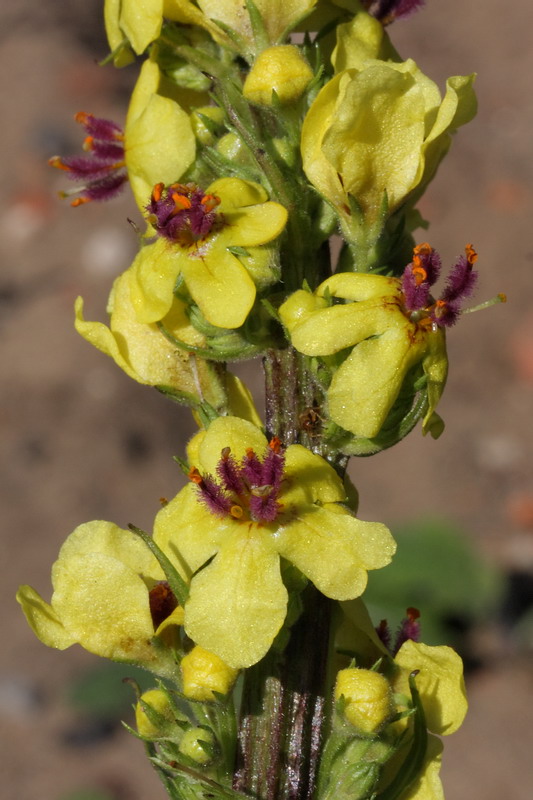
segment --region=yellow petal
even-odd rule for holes
[[[260,660],[267,652],[284,621],[287,603],[287,592],[281,579],[278,556],[270,539],[256,525],[238,525],[233,534],[226,541],[213,561],[192,579],[190,590],[190,595],[185,607],[185,628],[188,635],[196,642],[217,655],[233,668],[248,667]]]
[[[256,205],[264,202],[268,200],[268,195],[264,188],[259,184],[251,181],[247,181],[237,178],[220,178],[213,182],[206,191],[206,193],[215,195],[220,197],[221,202],[219,208],[221,212],[226,214],[238,208]]]
[[[377,435],[398,395],[405,375],[412,366],[423,358],[426,347],[424,335],[416,335],[415,326],[404,318],[404,323],[389,328],[378,337],[366,340],[357,345],[349,356],[337,370],[328,389],[328,406],[331,419],[346,430],[350,431],[356,435],[371,438]]]
[[[152,41],[158,38],[163,20],[163,0],[121,0],[120,25],[130,42],[136,54],[140,55]]]
[[[356,304],[339,304],[315,311],[295,326],[291,332],[291,342],[296,349],[307,355],[330,355],[360,342],[385,330],[389,327],[406,323],[406,320],[395,301],[391,303],[391,298],[378,298],[361,302]]]
[[[247,247],[254,247],[268,242],[277,237],[284,229],[287,219],[287,212],[283,205],[271,201],[244,208],[239,208],[226,214],[227,227],[223,229],[219,239],[228,245]]]
[[[112,52],[117,51],[114,57],[114,65],[119,68],[126,66],[136,59],[131,49],[127,46],[126,37],[120,27],[119,22],[120,11],[122,0],[105,0],[104,5],[104,20],[107,39]],[[116,50],[122,45],[121,50]]]
[[[154,540],[169,558],[183,577],[188,580],[194,572],[211,558],[217,550],[221,541],[234,528],[235,521],[229,518],[221,520],[213,515],[199,497],[197,485],[189,484],[157,513],[154,523]]]
[[[170,184],[177,181],[195,159],[195,139],[189,116],[174,100],[153,93],[140,117],[131,122],[127,122],[125,133],[125,147],[126,163],[133,192],[139,207],[143,210],[149,201],[152,188],[157,183]]]
[[[142,578],[132,569],[116,559],[101,553],[91,553],[83,556],[60,557],[53,567],[52,578],[54,586],[53,607],[68,632],[87,650],[101,656],[121,661],[151,663],[158,659],[150,642],[154,632],[149,606],[148,590]]]
[[[285,466],[281,490],[280,499],[284,506],[288,508],[293,505],[306,504],[310,505],[318,501],[322,503],[341,501],[345,500],[345,492],[343,484],[335,470],[321,457],[300,445],[291,445],[286,449],[285,460]]]
[[[366,570],[382,567],[389,563],[395,550],[395,544],[388,529],[380,523],[363,522],[347,513],[334,513],[327,508],[309,506],[299,508],[297,513],[291,513],[292,520],[277,531],[277,546],[280,554],[300,569],[323,594],[338,600],[346,600],[359,596],[364,591],[367,581]]]
[[[187,99],[190,94],[166,83],[157,63],[149,58],[144,61],[136,84],[131,96],[125,127],[125,154],[131,187],[138,206],[144,214],[152,188],[158,182],[169,184],[178,179],[195,158],[195,138],[189,116],[185,108],[180,108],[182,97]],[[200,105],[202,96],[195,93]]]
[[[395,658],[395,663],[401,668],[401,672],[395,684],[397,691],[408,694],[408,676],[414,670],[420,670],[415,681],[420,694],[429,730],[439,735],[451,734],[461,726],[467,710],[467,703],[464,684],[462,660],[454,650],[445,646],[434,647],[408,640],[401,647]]]
[[[207,321],[218,327],[232,329],[240,327],[245,321],[253,305],[256,295],[256,287],[245,268],[236,257],[222,246],[219,241],[215,241],[197,257],[192,254],[182,260],[181,270],[188,289]]]
[[[337,273],[320,284],[316,291],[317,296],[322,297],[327,293],[332,297],[337,297],[353,301],[361,301],[386,297],[398,296],[401,289],[401,283],[399,279],[365,273]]]
[[[351,71],[346,71],[336,76],[323,87],[312,104],[304,120],[301,135],[301,150],[304,171],[310,181],[319,192],[338,208],[347,208],[347,197],[337,171],[322,150],[323,141],[335,117],[337,104],[341,90],[344,84],[351,79]]]
[[[443,744],[437,737],[429,735],[428,742],[422,773],[409,787],[401,796],[401,800],[444,800],[444,794],[442,784],[439,776],[442,760]]]
[[[48,646],[63,650],[77,642],[76,638],[66,630],[57,614],[51,606],[43,600],[39,594],[31,587],[27,585],[21,585],[17,593],[16,598],[20,605],[32,630],[41,641]]]
[[[143,578],[155,580],[162,580],[164,576],[156,560],[142,540],[129,530],[122,529],[114,523],[101,520],[96,520],[79,525],[67,538],[60,549],[58,560],[88,555],[92,553],[100,553],[121,562]]]
[[[232,455],[238,462],[242,459],[248,448],[252,448],[259,457],[263,456],[267,450],[268,442],[261,430],[249,421],[235,417],[219,417],[210,424],[206,434],[199,447],[199,465],[200,471],[215,475],[217,465],[220,460],[223,448],[229,447]]]
[[[131,266],[132,276],[130,283],[130,296],[138,321],[142,323],[151,323],[159,321],[168,314],[172,306],[174,298],[173,292],[176,281],[186,257],[178,246],[174,246],[163,238],[158,238],[154,243],[142,247]]]
[[[336,30],[337,44],[332,55],[332,62],[336,73],[349,68],[361,68],[367,59],[377,59],[385,61],[390,59],[399,60],[398,54],[392,45],[383,25],[375,18],[361,9],[350,22],[338,25]]]

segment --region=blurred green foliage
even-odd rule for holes
[[[465,631],[495,614],[500,603],[503,589],[503,576],[478,553],[469,537],[452,523],[445,520],[419,519],[393,529],[393,534],[398,544],[398,550],[389,567],[369,573],[369,584],[364,597],[375,624],[386,618],[393,632],[409,607],[417,607],[421,613],[422,641],[432,645],[449,644],[461,650],[461,639]]]

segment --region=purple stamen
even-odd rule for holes
[[[397,19],[404,18],[421,8],[424,4],[424,0],[365,0],[364,4],[368,11],[385,25],[390,23]]]
[[[76,121],[83,125],[88,135],[84,143],[84,149],[90,154],[86,156],[72,156],[64,158],[57,156],[49,159],[49,164],[65,171],[68,178],[74,181],[83,181],[84,185],[75,192],[63,192],[62,197],[75,193],[79,196],[71,202],[74,207],[93,200],[99,201],[110,199],[118,194],[127,180],[127,174],[125,170],[123,134],[119,126],[111,121],[95,117],[80,111],[75,117]]]
[[[285,457],[283,452],[277,452],[271,448],[264,460],[262,467],[262,471],[260,485],[267,485],[271,486],[277,490],[280,486],[283,475]]]
[[[387,620],[383,619],[375,629],[377,635],[380,640],[386,648],[390,650],[391,640],[391,634],[389,626]]]
[[[241,473],[246,480],[249,486],[259,486],[263,484],[262,476],[263,474],[263,465],[255,453],[252,449],[248,449],[242,461]]]
[[[201,477],[197,471],[191,473],[191,479],[198,485],[199,491],[199,499],[206,504],[209,509],[215,516],[222,517],[230,515],[231,509],[233,504],[230,498],[226,495],[221,487],[208,475]]]
[[[278,515],[281,506],[277,501],[276,497],[277,493],[269,487],[263,487],[268,491],[262,492],[252,493],[250,500],[250,513],[253,520],[261,522],[273,522]]]
[[[427,307],[430,301],[430,289],[439,277],[441,266],[441,260],[439,254],[426,243],[414,247],[413,261],[405,268],[402,278],[402,288],[406,310],[410,312],[418,311]]]
[[[415,608],[408,608],[406,611],[406,616],[401,622],[396,635],[393,651],[393,655],[396,655],[403,643],[409,640],[417,642],[420,640],[420,622],[419,624],[420,612]]]
[[[239,469],[236,461],[230,454],[230,448],[224,448],[222,452],[222,456],[220,461],[217,466],[217,472],[222,482],[225,489],[230,492],[240,495],[244,492],[244,485],[239,474]]]

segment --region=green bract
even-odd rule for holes
[[[345,600],[360,595],[366,586],[367,570],[386,566],[396,547],[385,525],[359,521],[340,503],[346,499],[342,482],[327,462],[300,445],[291,445],[286,450],[284,475],[279,496],[281,511],[273,523],[256,523],[249,520],[217,517],[201,499],[196,485],[186,486],[156,517],[153,537],[164,551],[172,554],[175,562],[183,565],[183,574],[191,580],[189,598],[185,606],[185,629],[194,641],[217,655],[232,667],[247,667],[261,659],[269,649],[286,616],[288,595],[280,574],[280,556],[292,563],[328,597]],[[215,475],[222,450],[228,448],[238,462],[250,448],[261,457],[267,449],[267,441],[261,431],[249,422],[233,417],[220,417],[212,423],[195,449],[198,454],[196,465],[202,474]]]
[[[132,299],[139,321],[149,324],[160,320],[170,311],[174,297],[174,287],[179,276],[184,281],[190,294],[208,322],[218,327],[232,329],[240,327],[244,322],[254,303],[256,295],[255,275],[262,286],[269,282],[265,272],[266,265],[256,248],[273,240],[283,231],[287,217],[287,210],[278,203],[268,201],[266,191],[258,184],[235,178],[222,178],[210,185],[205,193],[220,198],[220,204],[217,209],[223,221],[201,241],[187,247],[163,238],[142,248],[132,266],[136,279],[132,286]],[[249,252],[242,261],[229,250],[233,247],[243,248]],[[251,257],[249,272],[246,267],[247,257]],[[271,271],[270,283],[278,277]]]
[[[410,369],[420,363],[427,379],[428,407],[424,420],[424,433],[444,388],[447,372],[447,362],[444,331],[411,320],[403,311],[400,279],[354,273],[338,273],[321,284],[313,295],[302,289],[290,296],[280,309],[280,316],[296,349],[309,356],[329,356],[353,348],[334,373],[327,394],[329,416],[338,425],[357,436],[371,438],[377,436],[398,396],[404,380]],[[345,301],[332,305],[325,295]]]

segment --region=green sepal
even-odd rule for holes
[[[135,534],[140,537],[150,550],[157,560],[163,571],[170,587],[179,604],[183,607],[188,597],[189,590],[187,585],[172,563],[159,547],[150,535],[141,529],[132,524],[128,524],[128,528]]]
[[[270,43],[267,31],[262,16],[255,3],[254,0],[245,0],[246,8],[248,12],[254,39],[256,55],[268,47]]]

